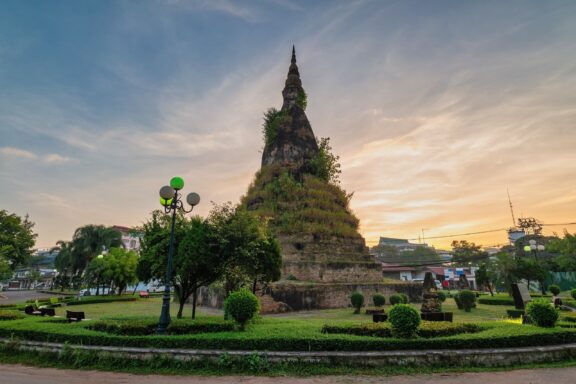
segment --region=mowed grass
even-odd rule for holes
[[[142,299],[132,302],[116,302],[96,304],[90,304],[56,308],[56,315],[65,317],[65,309],[73,311],[84,311],[87,319],[94,320],[110,318],[145,318],[160,316],[162,300],[160,296],[147,299]],[[297,320],[304,327],[312,326],[317,329],[318,325],[341,323],[363,323],[372,321],[371,315],[365,315],[363,309],[362,314],[353,314],[353,308],[335,309],[292,312],[280,314],[261,315],[262,319],[275,319],[272,321],[282,323],[287,320]],[[503,306],[478,304],[470,313],[458,309],[453,299],[449,298],[443,304],[443,310],[453,312],[454,322],[488,322],[501,320],[507,317],[506,310],[515,308],[511,306]],[[198,307],[197,312],[197,318],[223,318],[223,310],[203,307]],[[190,318],[192,310],[190,304],[186,304],[183,313],[183,318]],[[171,316],[175,318],[179,306],[174,301],[171,305]],[[415,309],[420,310],[420,303],[411,304]],[[387,305],[383,308],[388,312],[391,306]]]

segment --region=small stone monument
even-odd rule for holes
[[[436,313],[441,312],[441,303],[438,297],[437,290],[432,272],[426,272],[423,284],[423,300],[421,308],[421,313]]]

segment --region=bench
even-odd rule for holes
[[[55,310],[52,308],[40,307],[42,308],[34,308],[34,306],[30,305],[29,305],[25,307],[24,312],[29,315],[38,316],[55,316]]]
[[[371,316],[373,316],[373,322],[377,323],[378,322],[385,322],[387,319],[388,315],[383,313],[375,313]]]
[[[149,292],[145,291],[140,291],[139,294],[140,298],[149,298],[150,296]]]
[[[66,317],[69,323],[70,322],[78,322],[85,319],[85,315],[84,312],[78,312],[66,310]]]

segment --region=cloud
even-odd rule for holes
[[[70,158],[62,156],[58,154],[53,153],[45,156],[43,159],[44,162],[52,164],[60,164],[65,163],[70,161]]]
[[[0,154],[1,154],[7,157],[17,158],[28,159],[36,159],[37,157],[35,154],[29,151],[11,147],[4,147],[0,148]]]

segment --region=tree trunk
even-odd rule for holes
[[[195,319],[196,312],[197,298],[197,289],[196,287],[193,291],[192,298],[193,296],[192,305],[192,319]]]
[[[255,278],[253,282],[252,293],[255,294],[256,294],[257,280],[257,278]]]
[[[489,281],[487,284],[489,291],[491,295],[491,296],[495,296],[494,295],[491,283]]]

